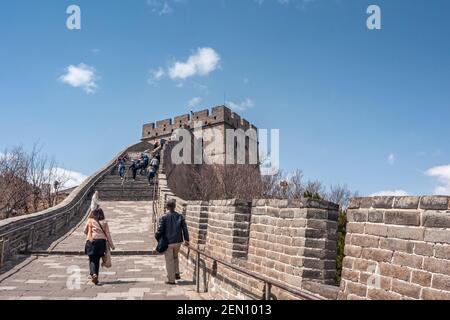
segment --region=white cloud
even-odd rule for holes
[[[91,94],[95,93],[98,88],[97,82],[98,78],[95,68],[90,66],[83,63],[81,63],[77,66],[71,65],[66,68],[66,74],[63,75],[58,79],[62,82],[68,84],[73,87],[82,88],[86,93]]]
[[[396,157],[394,153],[393,153],[389,154],[389,155],[387,160],[390,165],[394,165],[396,160]]]
[[[240,102],[236,102],[228,101],[225,104],[233,110],[236,111],[244,111],[255,106],[254,102],[249,98],[246,98],[246,99]]]
[[[184,80],[190,77],[195,76],[205,76],[216,70],[218,68],[220,60],[220,56],[214,49],[207,47],[203,48],[198,48],[197,52],[189,57],[186,62],[176,61],[168,70],[169,77],[173,80]]]
[[[162,78],[165,74],[165,70],[164,72],[163,68],[159,68],[156,70],[151,71],[151,73],[153,77],[153,79],[158,80]]]
[[[403,190],[395,190],[391,191],[382,191],[375,193],[374,193],[370,195],[371,197],[378,196],[407,196],[409,195],[408,192],[407,192]]]
[[[75,171],[68,170],[63,168],[56,168],[54,174],[57,180],[60,179],[63,184],[62,188],[64,189],[66,188],[70,188],[78,186],[88,177],[83,174]],[[52,183],[53,185],[53,180]]]
[[[428,176],[437,178],[439,183],[442,184],[437,187],[434,189],[435,194],[444,195],[450,195],[450,165],[442,165],[444,166],[439,166],[428,169],[425,173]]]
[[[153,13],[158,15],[161,16],[166,16],[171,15],[174,11],[174,7],[179,4],[187,3],[189,1],[185,0],[147,0],[147,3]]]
[[[202,98],[200,97],[195,97],[193,98],[189,101],[188,106],[191,108],[198,106],[202,101]]]

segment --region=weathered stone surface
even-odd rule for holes
[[[431,289],[427,288],[423,288],[422,294],[421,298],[425,300],[450,300],[450,292],[446,292],[439,290]]]
[[[444,196],[425,196],[421,198],[419,207],[421,208],[419,209],[432,210],[447,210],[449,205],[449,201],[450,197]]]
[[[389,209],[393,207],[393,205],[394,197],[390,196],[381,196],[379,197],[373,197],[372,203],[372,207],[375,208],[380,208]]]
[[[349,222],[346,227],[348,233],[356,233],[363,234],[364,232],[364,224],[361,223]]]
[[[422,218],[423,222],[423,226],[427,227],[444,228],[450,228],[450,212],[449,212],[424,211]]]
[[[342,273],[342,277],[347,280],[354,282],[358,282],[359,280],[359,278],[360,272],[352,270],[347,268],[343,268]]]
[[[413,268],[420,269],[422,268],[423,261],[423,257],[405,253],[401,252],[395,252],[393,258],[393,263],[397,265],[405,266]]]
[[[373,260],[379,262],[390,262],[392,258],[393,254],[393,252],[388,250],[369,248],[364,248],[362,251],[362,258],[369,260]]]
[[[424,240],[428,242],[441,243],[443,243],[450,244],[450,229],[446,230],[435,229],[431,229],[427,228],[426,230],[425,228]]]
[[[387,238],[383,238],[385,239],[380,239],[380,248],[395,251],[401,251],[409,253],[413,253],[414,243],[410,241],[406,240]]]
[[[450,292],[450,276],[448,276],[436,274],[437,275],[433,275],[432,284],[432,288],[446,291]]]
[[[446,275],[450,275],[450,261],[446,260],[439,259],[433,258],[426,258],[428,257],[424,258],[423,269],[428,271],[430,272],[442,274]]]
[[[366,235],[353,234],[351,238],[351,244],[354,245],[364,247],[373,247],[377,248],[379,245],[379,237],[374,236]]]
[[[424,287],[429,287],[431,284],[432,274],[424,271],[417,270],[413,270],[412,273],[411,278],[411,282],[420,285]]]
[[[368,219],[368,210],[361,209],[355,210],[357,209],[351,209],[353,210],[349,210],[347,214],[347,220],[350,222],[366,222]]]
[[[369,299],[376,300],[400,300],[402,296],[397,293],[392,292],[380,289],[369,289],[368,292],[367,296]]]
[[[374,224],[369,223],[365,224],[365,233],[369,235],[373,235],[383,237],[387,236],[388,231],[388,227],[386,225],[378,224]]]
[[[419,203],[420,197],[410,196],[405,196],[401,197],[395,197],[394,202],[394,208],[397,209],[417,209],[419,205]]]
[[[404,296],[416,299],[420,299],[420,295],[421,287],[418,285],[413,284],[399,280],[395,279],[392,282],[392,290]]]
[[[361,256],[362,248],[359,246],[350,245],[346,245],[344,248],[344,254],[347,256],[355,257],[359,257]]]
[[[346,286],[346,293],[349,294],[353,294],[360,297],[365,297],[367,293],[367,286],[357,283],[352,282],[348,282]]]
[[[385,276],[406,281],[409,281],[411,274],[411,270],[406,267],[403,266],[395,265],[388,263],[381,263],[380,266],[380,273]]]
[[[336,300],[339,292],[339,287],[321,284],[321,283],[309,281],[303,281],[302,284],[302,289],[303,289],[320,296],[330,300]]]
[[[450,245],[436,245],[435,248],[435,257],[438,258],[449,260],[450,260]]]
[[[387,212],[386,210],[384,217],[384,221],[386,224],[390,224],[410,226],[419,226],[420,224],[420,212],[418,211],[409,211],[403,210],[405,211],[393,210],[388,210]]]
[[[419,227],[403,226],[389,226],[388,229],[388,237],[391,238],[396,238],[410,240],[420,240],[420,241],[424,240],[424,228]]]
[[[378,210],[369,210],[368,215],[368,221],[372,223],[383,223],[384,221],[384,211]]]
[[[434,250],[434,245],[429,243],[417,242],[414,245],[414,253],[418,255],[429,256],[433,256]]]

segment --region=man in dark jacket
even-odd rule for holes
[[[169,199],[166,206],[169,212],[160,218],[158,229],[154,237],[159,241],[163,237],[165,237],[169,245],[167,250],[165,252],[166,268],[168,276],[168,280],[167,284],[176,284],[175,280],[180,280],[179,261],[178,255],[182,244],[184,240],[186,246],[189,246],[189,234],[184,216],[175,211],[176,205],[175,199]]]

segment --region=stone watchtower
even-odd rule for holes
[[[256,132],[257,128],[224,105],[212,108],[211,113],[208,109],[183,115],[177,116],[173,119],[160,120],[155,123],[148,123],[143,126],[142,141],[153,143],[159,139],[169,140],[177,129],[186,129],[190,131],[194,139],[201,140],[201,145],[205,156],[214,161],[215,164],[225,164],[227,129],[238,130],[242,133],[248,133],[247,130],[252,129]],[[256,147],[256,156],[258,153],[257,147],[258,145],[257,136],[251,135],[245,135],[245,154],[246,164],[249,158],[248,154],[252,144]],[[239,138],[235,135],[233,138],[234,154],[236,159],[236,154],[239,150]],[[201,136],[197,133],[201,127]]]

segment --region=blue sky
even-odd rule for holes
[[[280,128],[281,167],[288,171],[299,167],[308,179],[318,179],[328,184],[344,184],[364,195],[386,191],[413,194],[450,193],[450,60],[450,2],[443,0],[376,1],[354,0],[166,0],[109,0],[35,1],[15,0],[2,3],[0,7],[0,105],[1,111],[0,148],[20,144],[29,147],[39,139],[48,154],[54,155],[64,168],[87,175],[93,173],[124,147],[139,140],[142,124],[189,112],[191,102],[196,110],[223,104],[225,98],[243,116],[261,128]],[[371,4],[379,4],[382,14],[382,29],[369,31],[366,26],[367,8]],[[81,6],[82,30],[68,30],[66,8],[72,4]]]

